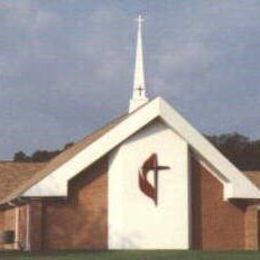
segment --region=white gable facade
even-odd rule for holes
[[[161,249],[167,249],[176,248],[185,249],[189,248],[189,189],[188,146],[186,142],[164,124],[157,120],[144,128],[132,136],[116,149],[112,154],[109,161],[109,208],[108,215],[109,237],[109,248],[114,249],[152,249],[156,248]],[[138,170],[146,159],[153,153],[157,153],[159,165],[166,165],[170,168],[158,173],[158,202],[156,206],[154,201],[143,193],[138,185]],[[153,172],[148,172],[148,180],[154,185]]]

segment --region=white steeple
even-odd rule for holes
[[[144,75],[143,58],[142,36],[142,28],[141,28],[143,20],[140,14],[137,19],[136,19],[138,23],[137,38],[136,52],[135,69],[134,76],[133,93],[131,101],[130,99],[129,112],[133,111],[148,101],[148,99],[146,96],[146,92]]]

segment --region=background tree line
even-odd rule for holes
[[[68,143],[62,148],[64,149],[51,151],[43,150],[39,150],[35,151],[32,155],[27,155],[25,152],[21,151],[16,152],[13,157],[13,161],[20,162],[46,162],[52,159],[59,154],[73,145],[73,142],[69,143]]]
[[[232,133],[228,134],[216,135],[210,136],[206,136],[210,142],[216,146],[229,160],[241,170],[244,171],[256,170],[260,170],[260,140],[250,140],[249,138],[242,135],[238,133]]]
[[[238,133],[230,133],[226,134],[206,136],[211,143],[217,148],[233,163],[241,170],[260,170],[260,140],[256,140],[252,141],[249,138]],[[50,160],[66,149],[70,147],[74,143],[68,143],[60,150],[49,151],[45,150],[41,150],[35,151],[32,155],[28,155],[21,151],[14,154],[13,160],[19,162],[45,162]]]

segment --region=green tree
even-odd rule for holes
[[[63,151],[70,148],[74,143],[72,142],[65,144],[63,149],[59,150],[50,151],[44,150],[38,150],[34,152],[31,156],[26,155],[23,151],[20,151],[14,154],[13,161],[20,162],[44,162],[48,161],[52,159]]]
[[[30,158],[22,151],[18,151],[18,152],[14,154],[13,160],[17,162],[26,162],[30,161]]]

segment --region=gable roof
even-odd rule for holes
[[[25,175],[24,181],[20,182],[13,181],[17,185],[10,185],[10,192],[3,192],[4,196],[0,196],[0,204],[3,204],[12,200],[21,195],[25,191],[49,174],[54,170],[59,167],[72,158],[78,153],[107,132],[130,114],[125,114],[117,118],[108,123],[104,126],[98,129],[77,142],[67,149],[55,157],[49,162],[45,163],[21,163],[21,166],[25,166],[24,171],[16,162],[11,163],[14,171],[19,168],[18,174],[24,172],[28,169],[32,170],[27,172]],[[16,190],[11,188],[16,186]],[[0,180],[1,182],[1,175]]]
[[[260,171],[247,171],[245,172],[244,172],[247,177],[260,189]]]
[[[83,139],[59,155],[53,160],[41,171],[36,174],[30,181],[19,187],[16,191],[5,198],[0,203],[5,203],[19,196],[29,197],[34,196],[67,196],[67,186],[69,180],[84,169],[106,154],[150,122],[155,119],[159,118],[174,131],[187,142],[190,146],[221,179],[224,186],[224,199],[235,198],[260,198],[260,190],[241,172],[230,162],[202,135],[189,124],[180,114],[161,98],[158,97],[142,106],[131,114],[127,114],[113,121],[104,127]]]
[[[11,194],[18,186],[22,185],[27,182],[34,176],[36,172],[42,169],[46,164],[47,163],[33,163],[15,162],[3,161],[5,162],[0,162],[0,200],[2,200]]]

